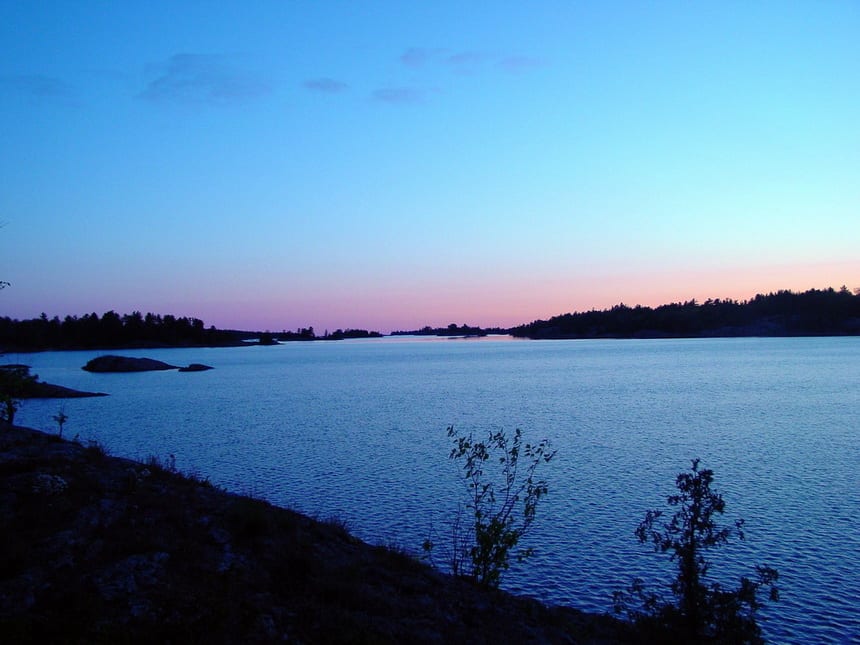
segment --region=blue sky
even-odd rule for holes
[[[271,329],[361,327],[385,330],[455,323],[510,325],[574,310],[719,297],[745,298],[778,288],[860,287],[860,7],[855,2],[575,3],[371,3],[15,2],[0,3],[0,140],[0,278],[13,284],[0,294],[0,316],[25,317],[136,310],[196,316],[220,327]]]

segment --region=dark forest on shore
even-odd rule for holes
[[[510,334],[517,337],[540,339],[719,337],[772,336],[860,335],[860,288],[852,292],[845,286],[839,289],[813,289],[799,293],[783,290],[765,295],[760,294],[749,300],[709,299],[702,303],[693,300],[656,307],[617,305],[610,309],[568,313],[510,328],[483,328],[466,324],[435,328],[428,326],[412,331],[396,331],[391,335],[483,336],[489,334]],[[43,350],[215,346],[240,346],[255,338],[263,345],[284,341],[336,340],[382,336],[378,332],[359,329],[338,330],[318,336],[311,327],[279,332],[219,330],[197,318],[136,312],[122,315],[110,310],[100,317],[96,313],[50,318],[44,313],[38,318],[22,321],[0,316],[0,351],[34,351]]]
[[[511,328],[508,332],[514,336],[530,338],[638,338],[852,335],[860,335],[860,288],[853,293],[844,286],[838,290],[831,288],[823,290],[812,289],[801,293],[783,290],[765,295],[760,294],[747,301],[709,299],[702,303],[691,301],[663,305],[655,308],[620,304],[607,310],[570,313]]]

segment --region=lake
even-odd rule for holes
[[[338,518],[363,540],[417,551],[428,536],[442,545],[465,489],[449,453],[448,425],[478,434],[521,428],[528,442],[548,438],[559,453],[542,471],[550,487],[527,541],[537,552],[525,565],[514,565],[502,582],[506,589],[590,611],[611,611],[612,594],[637,576],[657,584],[670,580],[669,559],[638,543],[633,532],[648,509],[664,508],[677,476],[695,456],[716,473],[714,486],[726,498],[726,521],[744,517],[747,540],[715,553],[713,574],[728,583],[762,563],[779,569],[781,600],[761,611],[764,635],[773,642],[836,643],[859,639],[860,559],[860,338],[756,338],[728,339],[532,341],[490,337],[476,340],[394,337],[382,339],[287,344],[271,347],[116,351],[182,365],[199,361],[216,369],[197,373],[90,374],[79,369],[91,358],[108,352],[51,352],[5,356],[3,361],[28,363],[43,380],[72,388],[110,393],[106,398],[25,401],[18,415],[19,424],[55,431],[51,417],[62,407],[69,418],[64,435],[102,442],[111,454],[136,458],[174,456],[177,468],[208,477],[214,483],[322,518]]]

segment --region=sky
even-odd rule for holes
[[[220,328],[261,330],[363,328],[383,331],[455,324],[510,326],[573,311],[718,298],[745,299],[779,289],[860,288],[860,2],[634,2],[265,2],[51,2],[2,0],[0,12],[0,279],[12,284],[0,293],[0,316],[23,318],[137,311],[198,317]]]

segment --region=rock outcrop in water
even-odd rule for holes
[[[82,369],[92,372],[133,372],[178,369],[178,366],[171,365],[155,359],[127,357],[112,355],[104,355],[90,360]]]
[[[177,369],[181,372],[191,372],[206,371],[213,367],[197,363],[193,363],[184,368],[149,358],[141,358],[106,355],[91,359],[82,369],[92,372],[126,372],[159,371]]]
[[[181,372],[192,372],[205,371],[213,369],[213,367],[202,364],[197,363],[193,363],[185,367],[180,367],[178,371]]]
[[[400,551],[371,546],[351,536],[336,522],[320,522],[265,502],[224,492],[202,480],[178,474],[170,461],[141,463],[107,456],[97,444],[86,446],[33,430],[0,424],[0,554],[0,635],[9,643],[171,642],[412,643],[634,643],[627,625],[609,617],[591,615],[571,609],[553,608],[499,591],[478,589],[466,580],[446,576]]]

